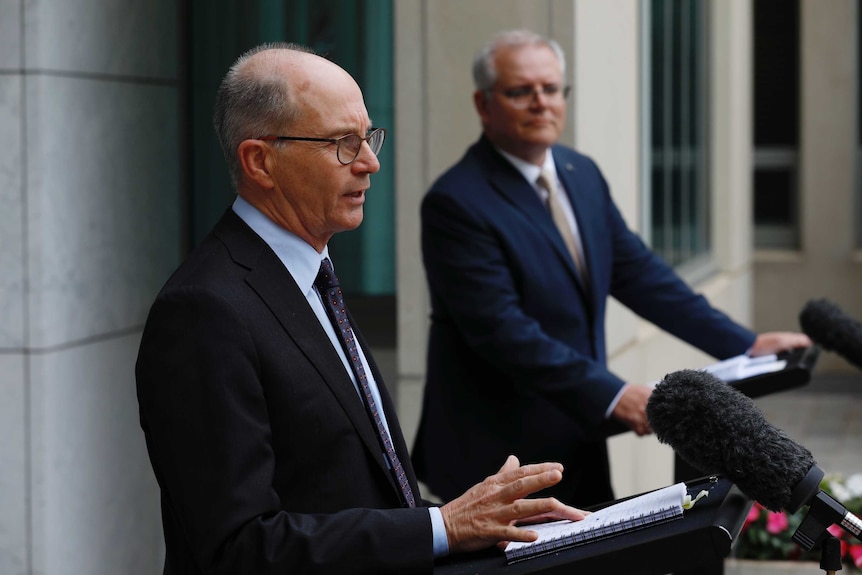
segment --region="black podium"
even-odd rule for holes
[[[461,555],[439,563],[434,570],[435,575],[493,575],[615,573],[630,575],[661,575],[682,570],[695,570],[702,565],[713,565],[728,556],[733,542],[739,533],[752,503],[730,480],[712,475],[687,482],[688,492],[694,496],[701,490],[708,490],[709,496],[702,499],[680,519],[509,564],[502,551],[495,549],[475,554]]]
[[[749,397],[754,398],[803,386],[811,380],[811,373],[819,356],[820,347],[816,346],[801,348],[778,354],[778,358],[786,361],[786,367],[780,371],[762,374],[731,382],[729,384]]]

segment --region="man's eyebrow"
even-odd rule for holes
[[[347,134],[356,133],[355,127],[342,126],[338,128],[330,131],[331,134]],[[365,130],[365,133],[372,131],[374,128],[373,124],[369,118],[367,126]]]

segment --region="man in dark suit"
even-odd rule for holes
[[[373,129],[358,85],[342,68],[295,45],[266,45],[244,54],[227,74],[217,95],[215,125],[239,197],[210,233],[168,281],[152,306],[142,338],[136,370],[140,416],[152,465],[161,490],[167,574],[431,573],[435,557],[492,546],[504,540],[534,540],[534,532],[514,526],[515,520],[554,517],[581,519],[584,514],[551,498],[524,499],[562,479],[562,467],[555,463],[522,466],[511,456],[497,473],[441,508],[422,501],[392,402],[360,333],[351,328],[326,245],[334,233],[357,228],[385,132]]]
[[[720,359],[743,353],[761,354],[812,344],[803,334],[779,332],[757,335],[734,322],[693,291],[626,226],[596,165],[589,158],[557,143],[566,120],[565,58],[557,43],[527,31],[501,32],[474,60],[475,102],[484,133],[459,162],[435,182],[422,203],[422,247],[432,306],[424,403],[413,459],[419,477],[442,499],[454,497],[462,488],[491,471],[502,453],[514,453],[525,461],[579,462],[550,493],[565,501],[584,506],[612,499],[606,443],[600,429],[608,418],[616,419],[642,435],[650,432],[644,409],[652,387],[627,384],[606,368],[605,325],[606,302],[609,295],[672,334]]]

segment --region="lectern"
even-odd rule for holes
[[[702,565],[714,565],[729,555],[733,541],[738,535],[753,502],[725,477],[708,476],[686,482],[689,491],[693,496],[703,489],[710,493],[679,519],[516,562],[508,564],[503,552],[497,549],[469,555],[460,555],[438,564],[434,571],[435,575],[512,575],[539,574],[543,575],[584,574],[664,575],[675,571],[696,569]]]

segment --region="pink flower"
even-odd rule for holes
[[[787,516],[782,512],[775,512],[769,511],[767,517],[766,531],[772,534],[777,534],[782,532],[787,529],[789,524]]]
[[[849,546],[849,554],[852,559],[855,566],[861,568],[862,568],[862,544],[854,544]]]
[[[745,520],[743,527],[743,529],[747,528],[751,524],[755,522],[759,517],[761,508],[759,503],[755,502],[751,507]]]

